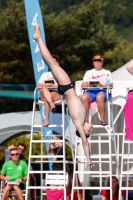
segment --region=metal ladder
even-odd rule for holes
[[[98,134],[94,134],[92,133],[88,139],[88,142],[90,146],[91,152],[91,157],[92,161],[95,165],[92,170],[86,170],[84,166],[86,162],[86,158],[84,154],[81,142],[81,138],[77,137],[76,138],[76,145],[75,150],[74,165],[73,182],[71,200],[73,199],[74,190],[99,190],[99,195],[101,190],[106,189],[110,190],[110,199],[112,200],[112,174],[113,176],[112,169],[112,164],[115,164],[117,169],[115,173],[117,177],[119,173],[119,172],[117,164],[117,159],[116,144],[114,131],[113,122],[113,118],[112,113],[113,115],[112,107],[112,103],[111,101],[107,101],[108,115],[108,125],[104,127],[101,125],[93,125],[93,129],[98,129],[105,128],[106,132],[107,133],[103,132]],[[86,186],[86,184],[81,187],[77,186],[74,185],[75,179],[75,175],[77,174],[80,176],[82,173],[83,179],[88,177],[88,182]],[[98,186],[91,186],[90,181],[89,179],[93,178],[96,177],[100,182]],[[107,181],[109,181],[105,178],[109,178],[110,186],[105,185],[104,187],[103,185],[104,178]],[[103,150],[102,145],[106,145],[106,148],[108,148],[108,153],[104,153],[103,155]],[[93,154],[93,148],[97,146],[97,153]],[[82,150],[82,155],[78,155],[78,144],[81,148],[79,146],[79,153]],[[108,170],[104,170],[104,165],[108,165]],[[81,168],[81,170],[77,170],[76,167],[78,163],[78,168],[82,167]],[[114,152],[113,154],[113,150],[112,146],[114,146]],[[94,169],[97,167],[99,169]]]
[[[55,186],[44,186],[43,183],[43,175],[47,173],[49,174],[53,174],[53,176],[57,174],[64,174],[64,177],[65,177],[66,173],[65,162],[65,133],[64,129],[65,125],[64,114],[64,103],[63,98],[61,101],[55,102],[54,101],[55,105],[61,105],[62,109],[62,120],[61,124],[57,125],[58,124],[52,124],[48,126],[50,127],[61,127],[62,131],[62,135],[63,139],[62,140],[58,140],[58,142],[63,142],[63,155],[53,155],[55,156],[47,155],[43,155],[41,150],[41,155],[34,155],[32,154],[32,150],[33,144],[38,143],[41,145],[42,148],[43,143],[45,144],[51,142],[51,140],[50,139],[46,139],[46,133],[42,133],[44,134],[44,137],[39,140],[34,140],[33,138],[34,132],[34,128],[36,127],[40,128],[40,130],[42,129],[42,125],[34,124],[35,113],[36,107],[37,105],[41,106],[43,104],[44,106],[44,103],[42,102],[38,102],[36,99],[37,93],[40,88],[36,88],[34,91],[34,95],[33,110],[32,120],[31,129],[30,147],[29,152],[28,172],[28,173],[26,189],[25,200],[28,200],[28,190],[32,189],[36,189],[41,191],[41,195],[40,199],[42,200],[43,199],[43,195],[45,195],[45,192],[44,194],[43,190],[48,189],[55,188]],[[43,168],[43,163],[49,163],[52,162],[63,162],[63,171],[44,171]],[[33,173],[34,174],[41,174],[41,181],[39,186],[30,186],[29,179],[29,175]],[[36,162],[41,164],[41,170],[36,171],[34,170],[30,170],[31,160],[32,158],[36,159]],[[66,183],[65,178],[64,179],[64,184],[61,186],[57,186],[59,190],[60,189],[64,189],[64,199],[66,199]],[[43,160],[45,159],[54,158],[52,157],[61,158],[62,158],[62,161]],[[53,142],[57,142],[57,140],[53,140]],[[53,134],[49,135],[47,136],[53,136],[51,135]]]

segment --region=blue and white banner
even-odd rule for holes
[[[47,72],[48,71],[48,67],[47,66],[42,58],[38,45],[38,44],[32,37],[34,33],[34,28],[35,24],[39,24],[41,31],[43,39],[44,42],[46,43],[44,30],[42,18],[40,7],[38,0],[24,0],[25,4],[26,16],[28,29],[30,45],[31,49],[32,58],[34,71],[35,79],[36,83],[37,83],[40,77],[43,72]]]
[[[41,31],[42,37],[44,42],[46,43],[44,30],[42,18],[40,7],[38,0],[24,0],[25,4],[26,16],[28,29],[30,45],[32,58],[33,66],[34,70],[34,74],[36,83],[37,84],[39,79],[42,74],[43,73],[48,71],[48,68],[43,59],[41,55],[40,50],[38,46],[38,44],[32,37],[34,33],[34,26],[37,24],[39,24]],[[48,127],[44,127],[43,130],[44,134],[47,135],[51,134],[52,133],[52,129]],[[42,119],[43,122],[44,120],[44,106],[40,106],[41,115]],[[48,135],[47,139],[51,138]],[[48,145],[48,143],[46,143],[46,148]],[[51,168],[51,163],[50,165],[50,170]],[[39,95],[39,93],[37,94]],[[39,96],[37,97],[39,98]]]

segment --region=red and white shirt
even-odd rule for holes
[[[112,79],[111,72],[108,70],[102,69],[98,71],[94,69],[90,70],[86,71],[86,72],[83,78],[83,82],[88,82],[89,84],[89,81],[99,81],[102,85],[106,85],[106,77],[108,73],[110,79],[110,83],[112,83]]]
[[[44,81],[50,80],[54,80],[54,83],[57,84],[56,80],[54,78],[53,73],[52,75],[51,71],[47,72],[44,72],[41,76],[38,81],[38,83],[44,84],[46,82]],[[50,90],[59,91],[56,89],[48,89]]]

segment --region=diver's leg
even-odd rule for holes
[[[47,63],[53,74],[57,80],[59,84],[64,85],[70,84],[71,82],[71,81],[69,77],[66,72],[62,69],[52,56],[51,54],[44,43],[41,35],[40,28],[38,24],[36,24],[34,28],[35,34],[34,32],[33,38],[37,41],[43,58]]]

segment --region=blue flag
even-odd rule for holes
[[[34,26],[37,24],[39,24],[41,31],[42,36],[44,43],[46,43],[44,30],[42,18],[40,7],[38,0],[24,0],[25,4],[26,15],[28,30],[30,44],[32,59],[34,71],[34,73],[36,84],[37,84],[39,79],[42,74],[43,73],[48,71],[48,67],[44,61],[41,55],[40,50],[38,46],[38,44],[32,37],[34,33]],[[43,130],[44,134],[46,135],[52,133],[52,129],[48,127],[44,127]],[[40,106],[41,115],[42,117],[42,121],[44,121],[44,107],[42,106]],[[46,148],[48,145],[48,143],[46,143]],[[49,135],[48,137],[45,139],[49,139]],[[39,97],[39,92],[38,94],[38,99]],[[51,168],[51,163],[50,165],[50,170]]]
[[[32,59],[34,71],[35,79],[36,83],[37,83],[40,77],[43,72],[47,72],[48,70],[48,68],[44,61],[42,57],[39,49],[38,44],[32,37],[34,33],[34,28],[35,24],[39,24],[41,30],[43,41],[46,43],[44,30],[42,18],[40,7],[38,0],[23,0],[25,1],[25,5],[26,13],[27,22],[29,37],[30,45],[31,49]]]

